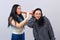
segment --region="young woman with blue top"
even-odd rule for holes
[[[8,27],[10,27],[11,28],[13,32],[12,31],[12,36],[11,40],[25,40],[25,37],[24,26],[27,22],[29,17],[29,13],[27,11],[27,14],[26,12],[22,12],[21,10],[21,6],[17,4],[13,5],[10,15],[8,18]],[[24,13],[26,13],[26,14],[26,18],[24,19],[23,15],[21,14]]]

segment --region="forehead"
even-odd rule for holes
[[[40,12],[42,11],[39,10],[35,11],[35,13],[42,13]]]
[[[19,5],[17,8],[21,8]]]

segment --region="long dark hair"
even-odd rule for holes
[[[38,25],[43,26],[44,22],[44,19],[42,11],[40,8],[36,8],[33,12],[34,15],[35,13],[38,9],[41,13],[41,16],[39,20],[36,19],[36,23],[37,21]],[[36,18],[33,16],[32,16],[32,17]]]
[[[14,4],[12,8],[11,12],[8,18],[8,28],[10,25],[10,20],[9,22],[11,16],[14,20],[15,22],[16,20],[19,24],[20,20],[19,22],[18,20],[17,13],[16,11],[18,6],[21,6],[17,4]],[[23,16],[22,15],[21,13],[20,15],[18,15],[20,17],[24,20]]]

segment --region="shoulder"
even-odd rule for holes
[[[44,17],[43,15],[44,19],[48,20],[48,19],[45,15]]]
[[[49,19],[45,16],[43,16],[45,21],[49,21]]]
[[[34,22],[35,20],[36,19],[32,17],[28,20]]]
[[[50,22],[49,17],[48,19],[45,15],[44,17],[44,21],[49,24]]]
[[[45,16],[44,15],[44,19],[47,24],[50,24],[50,20]]]

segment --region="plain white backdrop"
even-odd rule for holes
[[[33,9],[37,8],[41,8],[43,12],[43,15],[47,16],[49,19],[52,25],[56,39],[56,40],[60,40],[60,0],[0,0],[0,40],[11,40],[11,34],[12,32],[10,28],[8,28],[7,24],[8,26],[8,17],[10,13],[12,6],[12,5],[16,4],[16,3],[21,5],[22,10],[26,11],[27,12],[32,10]],[[34,40],[33,33],[32,29],[33,31],[33,29],[26,26],[25,27],[25,34],[26,32],[25,39],[28,40]]]

